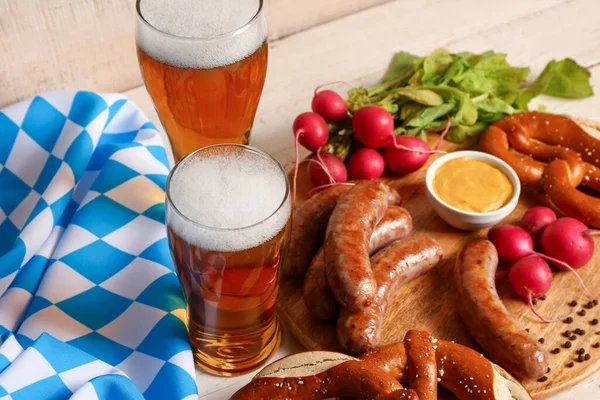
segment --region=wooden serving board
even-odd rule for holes
[[[416,172],[403,177],[387,176],[383,179],[399,191],[403,199],[403,206],[412,214],[415,235],[428,235],[438,240],[444,249],[444,259],[433,271],[399,289],[389,304],[382,330],[381,345],[402,341],[406,331],[413,329],[425,330],[442,339],[452,340],[483,352],[466,330],[455,307],[456,290],[453,277],[453,269],[458,252],[473,238],[486,236],[487,230],[465,232],[454,229],[441,220],[430,206],[426,198],[424,184],[427,166]],[[561,353],[550,355],[550,368],[547,381],[526,380],[522,382],[535,398],[541,398],[573,386],[600,369],[600,350],[591,346],[600,341],[600,325],[591,325],[594,318],[600,319],[600,305],[586,311],[585,316],[573,315],[573,323],[558,322],[549,324],[543,323],[532,314],[523,300],[512,291],[507,278],[507,266],[500,264],[496,279],[498,292],[508,310],[536,338],[543,338],[545,348],[549,351],[558,347]],[[277,307],[279,317],[298,340],[309,349],[340,350],[336,340],[335,321],[325,322],[317,320],[310,315],[302,299],[302,277],[291,278],[282,277]],[[537,309],[548,318],[568,315],[572,310],[568,303],[575,299],[585,303],[590,299],[582,297],[576,278],[569,273],[555,270],[552,288],[545,301],[538,301]],[[578,271],[593,295],[600,295],[600,250],[598,250],[589,264]],[[519,204],[515,210],[503,223],[517,223],[529,207],[545,203],[543,195],[524,187]],[[301,166],[298,175],[297,205],[304,201],[311,186],[305,167]],[[562,333],[578,328],[587,332],[572,342],[572,348],[566,349],[563,344],[568,340]],[[591,355],[590,361],[578,362],[576,350],[582,348]],[[445,150],[449,151],[458,150],[458,146],[446,143]],[[575,362],[572,368],[565,367],[571,361]],[[436,141],[437,137],[430,137],[430,144]]]

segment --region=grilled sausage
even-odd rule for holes
[[[402,285],[415,279],[431,270],[442,260],[442,248],[436,240],[428,237],[414,237],[404,240],[396,241],[373,256],[371,260],[373,271],[378,285],[377,300],[375,305],[353,313],[346,308],[341,309],[337,325],[337,336],[340,346],[346,351],[353,353],[361,353],[376,347],[380,339],[381,327],[389,299]]]
[[[369,242],[375,227],[387,210],[388,206],[400,202],[400,196],[396,193],[397,201],[393,201],[395,190],[380,182],[366,181],[360,181],[347,193],[340,199],[331,216],[327,228],[324,250],[327,278],[332,289],[339,303],[355,312],[375,304],[377,288],[377,284],[372,272],[369,260]]]
[[[498,254],[493,244],[489,240],[478,239],[467,244],[458,257],[455,269],[455,276],[458,292],[458,310],[469,332],[488,353],[494,361],[514,375],[521,378],[538,379],[546,373],[548,366],[548,355],[541,345],[519,326],[518,322],[508,313],[497,293],[495,283],[495,274],[498,263]]]
[[[328,320],[334,317],[338,310],[339,306],[326,278],[323,247],[316,254],[305,275],[303,287],[303,296],[305,304],[313,316],[321,320]],[[412,219],[409,213],[403,208],[399,206],[390,206],[376,228],[371,237],[369,247],[369,253],[373,254],[393,241],[408,236],[412,230]]]
[[[345,185],[335,185],[318,192],[294,211],[292,222],[291,237],[284,274],[289,275],[296,275],[303,274],[308,267],[313,257],[323,242],[328,221],[339,199],[350,190],[353,186]]]

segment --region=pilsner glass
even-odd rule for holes
[[[262,0],[137,0],[136,43],[138,58],[144,82],[171,143],[176,163],[194,150],[213,144],[228,143],[248,144],[253,123],[266,76],[268,47],[267,42],[267,25]]]
[[[177,164],[171,172],[167,184],[166,217],[169,244],[175,267],[187,301],[189,335],[196,364],[207,371],[222,375],[238,375],[254,370],[266,362],[278,347],[281,339],[280,327],[275,312],[279,273],[285,260],[289,243],[291,206],[288,179],[284,169],[271,157],[260,151],[244,145],[226,144],[209,146],[192,153]]]

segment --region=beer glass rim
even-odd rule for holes
[[[230,38],[238,35],[244,32],[251,26],[257,22],[262,13],[264,0],[258,0],[259,2],[258,9],[255,15],[243,25],[231,31],[217,35],[208,37],[192,37],[180,36],[169,33],[157,28],[146,20],[142,14],[140,5],[143,0],[136,0],[136,10],[138,19],[145,25],[154,31],[168,38],[192,42],[210,42]]]
[[[171,209],[181,217],[194,226],[211,231],[231,232],[236,231],[241,231],[258,226],[271,218],[281,210],[285,205],[290,195],[290,183],[287,173],[281,164],[273,157],[269,154],[259,149],[247,145],[232,143],[223,143],[210,145],[196,150],[186,156],[174,165],[168,176],[166,186],[166,198]],[[235,147],[240,148],[246,151],[250,151],[262,156],[277,165],[284,178],[286,187],[285,193],[281,202],[273,212],[263,219],[250,225],[233,228],[222,228],[203,224],[193,220],[179,210],[172,200],[170,188],[171,180],[180,165],[189,159],[204,151],[217,148],[224,148],[227,147]]]

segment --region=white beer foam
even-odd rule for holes
[[[168,187],[170,199],[175,207],[182,215],[171,209],[167,209],[167,223],[179,237],[191,244],[205,249],[217,251],[237,251],[255,247],[275,237],[285,226],[290,216],[291,210],[290,196],[286,196],[287,189],[286,176],[275,162],[261,154],[239,148],[229,151],[214,148],[203,150],[201,156],[190,158],[182,162],[171,178]],[[285,197],[285,203],[279,208]]]
[[[267,26],[266,19],[262,10],[257,20],[245,25],[256,15],[260,5],[260,0],[140,0],[139,7],[142,16],[154,29],[146,24],[138,17],[136,34],[138,45],[151,57],[161,62],[178,67],[187,68],[207,69],[232,64],[245,58],[254,53],[267,38]],[[214,37],[232,32],[247,25],[236,34],[221,38]],[[192,40],[214,38],[214,40]]]

